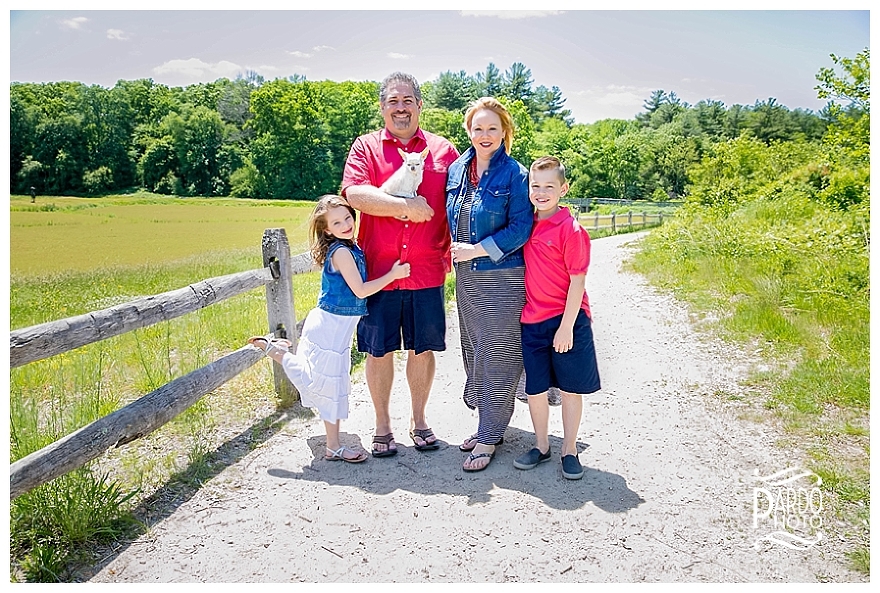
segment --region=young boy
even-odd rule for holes
[[[524,362],[529,409],[535,432],[536,447],[514,460],[514,466],[519,469],[531,469],[551,458],[548,430],[549,405],[547,392],[552,385],[562,392],[563,444],[561,454],[563,476],[568,479],[580,479],[584,472],[577,455],[576,440],[582,413],[582,395],[598,391],[600,383],[591,327],[591,314],[585,288],[585,279],[590,257],[590,237],[567,207],[559,207],[559,200],[568,190],[564,167],[556,157],[545,156],[535,161],[529,170],[530,200],[536,209],[534,226],[530,238],[524,247],[526,302],[521,315],[522,331],[522,353]]]

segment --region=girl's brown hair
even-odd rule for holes
[[[498,100],[493,97],[482,97],[472,102],[465,114],[464,123],[465,128],[469,133],[473,118],[477,111],[484,109],[494,112],[499,116],[502,125],[504,146],[506,152],[509,156],[512,147],[514,132],[514,125],[512,117],[507,109]]]
[[[314,261],[319,265],[324,265],[330,245],[335,241],[340,240],[353,247],[353,241],[340,239],[327,232],[326,214],[329,210],[339,207],[346,207],[356,222],[356,212],[341,195],[326,194],[320,197],[316,206],[309,219],[309,228],[310,252]]]

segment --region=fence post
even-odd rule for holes
[[[627,219],[627,228],[631,230],[633,225],[632,224],[632,210],[628,210]]]
[[[264,231],[262,241],[263,266],[270,266],[274,280],[266,285],[267,312],[269,331],[279,338],[285,338],[291,341],[295,350],[298,339],[293,301],[293,293],[289,243],[284,228],[269,228]],[[298,399],[297,391],[287,378],[281,366],[273,361],[273,369],[275,388],[282,408],[289,407]]]
[[[612,234],[616,234],[616,211],[612,212],[611,219],[611,224]]]
[[[643,211],[642,214],[642,221],[643,227],[644,229],[647,225],[647,216],[646,211]]]
[[[598,230],[599,226],[598,225],[599,216],[598,209],[594,214],[594,230]]]

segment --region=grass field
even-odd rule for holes
[[[135,195],[96,199],[40,196],[34,205],[27,196],[12,196],[10,208],[10,329],[16,329],[101,309],[139,297],[174,290],[203,279],[262,267],[261,238],[266,227],[285,227],[293,255],[307,249],[306,222],[314,203],[225,199],[188,199]],[[253,433],[256,440],[275,413],[276,404],[270,365],[258,364],[199,401],[195,406],[154,433],[118,449],[111,450],[90,465],[17,498],[11,504],[11,555],[13,580],[50,581],[67,579],[63,574],[93,545],[114,536],[130,518],[125,511],[168,487],[192,487],[208,477],[216,451],[233,435]],[[194,313],[10,370],[10,462],[15,461],[174,379],[242,346],[248,336],[267,332],[264,290],[256,289]],[[315,305],[320,275],[313,273],[294,276],[294,301],[298,320]]]
[[[209,253],[251,249],[259,263],[261,238],[265,228],[285,227],[293,254],[307,250],[307,218],[314,206],[313,202],[235,199],[176,198],[137,194],[104,198],[40,197],[31,205],[29,196],[12,196],[10,208],[10,268],[14,275],[41,276],[58,272],[87,271],[116,267],[137,266],[146,263],[164,263]]]

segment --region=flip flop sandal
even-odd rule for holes
[[[474,434],[465,439],[467,441],[473,441],[473,446],[467,447],[463,444],[459,446],[460,451],[464,452],[468,452],[472,451],[475,447],[477,443],[477,436],[478,435]],[[502,436],[495,445],[497,446],[503,444],[504,441]]]
[[[436,439],[432,442],[428,442],[428,437],[435,436],[431,428],[425,429],[412,429],[409,434],[414,444],[414,448],[419,451],[426,451],[439,449],[440,445]],[[422,440],[424,444],[420,445],[416,442],[416,437],[418,437]]]
[[[325,447],[327,452],[325,455],[325,460],[330,461],[343,461],[349,463],[360,463],[367,460],[367,455],[363,452],[358,452],[344,446],[334,451],[327,447]],[[350,458],[344,457],[344,452],[348,451],[357,455],[356,457]]]
[[[372,455],[377,458],[393,456],[397,454],[397,448],[390,448],[390,444],[395,443],[393,433],[389,433],[385,435],[374,435],[372,442],[375,444],[384,444],[388,448],[384,451],[377,451],[373,446]]]
[[[490,462],[481,467],[475,468],[467,468],[462,466],[463,471],[468,472],[477,472],[485,470],[490,464],[495,455],[495,451],[488,453],[470,454],[466,459],[466,461],[473,461],[480,458],[484,458],[489,457]]]

